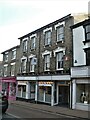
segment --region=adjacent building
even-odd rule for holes
[[[73,66],[71,69],[72,87],[72,108],[75,109],[88,110],[86,111],[90,110],[89,108],[90,104],[90,19],[87,19],[79,23],[74,25],[71,27],[73,34]]]
[[[5,93],[8,95],[8,99],[12,100],[16,98],[16,84],[17,86],[16,79],[17,74],[19,71],[19,66],[18,68],[19,64],[19,53],[20,55],[19,50],[19,46],[20,45],[16,46],[7,50],[3,52],[2,51],[3,57],[3,61],[2,66],[3,64],[2,71],[3,71],[2,74],[3,72],[1,80],[2,84],[2,90],[6,92]]]

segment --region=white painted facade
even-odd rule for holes
[[[84,46],[83,42],[85,39],[85,35],[83,26],[82,26],[75,28],[73,31],[73,65],[76,66],[86,65],[86,56],[84,50],[83,51]]]
[[[88,106],[90,106],[90,66],[86,66],[86,54],[84,50],[85,49],[90,47],[90,42],[86,42],[85,45],[83,41],[85,41],[85,30],[83,26],[83,24],[82,24],[74,28],[73,29],[73,68],[72,66],[71,71],[72,87],[72,109],[77,109],[87,111],[89,111]]]

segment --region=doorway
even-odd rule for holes
[[[59,88],[58,87],[59,92],[58,90],[59,95],[58,98],[58,103],[60,106],[64,106],[68,107],[69,103],[69,95],[70,97],[69,92],[69,86],[58,86]]]

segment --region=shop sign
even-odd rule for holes
[[[39,86],[51,86],[53,83],[54,82],[39,82]]]
[[[18,81],[18,85],[26,85],[27,83],[27,81]]]
[[[57,83],[60,85],[69,85],[69,82],[65,81],[61,81]]]
[[[4,78],[3,76],[2,81],[3,82],[16,82],[16,78],[14,77],[6,77]]]

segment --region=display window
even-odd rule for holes
[[[76,102],[79,103],[90,104],[90,84],[77,84],[76,91]]]
[[[9,86],[10,87],[9,90],[9,96],[16,96],[16,83],[10,83]]]
[[[46,92],[45,97],[45,101],[47,102],[51,102],[51,87],[49,86],[46,87],[46,90],[45,94]]]

